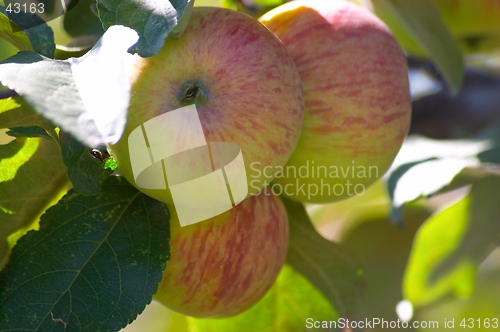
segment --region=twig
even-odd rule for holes
[[[18,96],[18,94],[15,90],[7,89],[5,90],[1,90],[0,93],[0,100],[5,99],[12,97]]]

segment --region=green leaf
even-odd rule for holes
[[[409,1],[405,0],[379,0],[393,11],[407,31],[424,51],[428,57],[435,62],[442,73],[450,88],[453,94],[457,94],[463,82],[464,76],[464,63],[462,53],[457,42],[442,20],[439,12],[430,0]],[[377,1],[372,2],[377,4]]]
[[[56,47],[55,44],[54,33],[51,27],[44,23],[37,23],[37,25],[28,29],[24,30],[29,37],[33,46],[33,49],[38,53],[42,55],[50,58],[54,58],[55,51]],[[36,22],[39,18],[35,15],[31,15],[34,22]],[[31,23],[33,26],[35,23]]]
[[[0,145],[0,243],[4,243],[4,251],[0,250],[0,263],[7,253],[8,247],[6,247],[7,236],[21,228],[28,226],[37,220],[39,216],[51,202],[55,198],[63,191],[68,182],[66,174],[66,168],[62,163],[59,146],[52,141],[38,138],[19,138],[6,145]]]
[[[405,204],[423,197],[429,197],[437,193],[453,189],[457,186],[449,187],[456,177],[460,177],[464,170],[471,167],[477,169],[485,168],[483,163],[499,162],[500,140],[500,132],[496,129],[478,138],[463,140],[435,140],[417,136],[410,136],[403,145],[388,174],[388,190],[392,203],[391,219],[396,223],[402,223],[401,212]]]
[[[106,30],[113,25],[123,25],[134,29],[140,36],[139,41],[129,49],[129,53],[137,53],[143,57],[149,57],[155,55],[162,47],[167,36],[172,32],[178,37],[182,33],[182,29],[173,31],[178,24],[181,19],[188,22],[191,15],[192,3],[195,0],[171,0],[167,1],[145,0],[97,0],[99,16]],[[183,24],[184,29],[188,24]]]
[[[450,184],[444,187],[437,192],[440,193],[447,192],[455,189],[470,185],[474,183],[488,178],[492,176],[500,176],[500,165],[490,164],[483,164],[476,167],[466,167],[461,170],[461,172],[456,175],[450,183]]]
[[[65,132],[61,131],[60,134],[60,139],[62,151],[63,162],[68,168],[68,176],[72,183],[75,190],[85,195],[95,195],[101,191],[101,187],[105,180],[109,178],[113,170],[105,168],[104,158],[100,160],[94,157],[91,153],[96,150],[95,153],[99,153],[99,156],[107,153],[105,148],[97,149],[90,149]]]
[[[479,165],[469,166],[467,161],[458,159],[443,159],[441,160],[433,160],[415,164],[408,164],[409,169],[404,169],[404,165],[392,173],[389,179],[389,190],[391,194],[392,205],[391,220],[397,224],[403,224],[403,219],[401,214],[404,207],[407,203],[415,201],[421,198],[427,198],[462,187],[469,185],[492,175],[500,175],[500,167],[493,165],[483,164]],[[405,173],[401,177],[397,178],[399,169]],[[392,188],[390,181],[394,181]]]
[[[142,312],[156,291],[169,255],[169,215],[165,205],[142,194],[121,178],[114,177],[107,182],[102,194],[94,196],[84,196],[72,190],[56,205],[50,208],[40,219],[40,231],[30,231],[18,241],[11,254],[9,262],[0,275],[0,331],[22,330],[27,331],[117,331],[135,319],[136,315]]]
[[[178,20],[177,24],[172,30],[169,34],[168,36],[174,38],[180,38],[186,29],[190,21],[190,20],[194,6],[195,1],[193,0],[186,0],[188,1],[187,5],[184,9],[182,14]]]
[[[492,175],[473,184],[469,194],[454,204],[432,215],[423,225],[416,236],[404,278],[404,292],[407,299],[417,306],[426,305],[451,292],[458,296],[470,296],[473,292],[477,267],[498,245],[498,241],[500,234],[500,206],[498,202],[498,188],[500,188],[500,176]]]
[[[51,126],[49,122],[35,112],[31,106],[27,104],[25,100],[19,96],[18,96],[0,100],[0,128],[9,128],[23,126],[38,126],[46,128]]]
[[[227,331],[250,332],[273,332],[277,331],[288,332],[303,331],[307,319],[318,321],[332,321],[338,319],[338,315],[333,309],[327,299],[306,279],[300,274],[293,270],[290,266],[285,264],[280,273],[275,283],[262,300],[247,311],[234,317],[225,319],[199,319],[188,317],[187,321],[191,332],[218,332]]]
[[[360,315],[360,307],[363,296],[365,284],[364,271],[353,257],[340,246],[323,238],[314,228],[310,221],[302,204],[283,199],[288,213],[290,224],[290,244],[287,258],[287,262],[296,270],[302,274],[322,292],[342,317],[355,317]]]
[[[270,7],[274,6],[278,6],[284,3],[284,0],[253,0],[254,3],[264,6]]]
[[[403,166],[391,174],[388,184],[393,187],[389,187],[391,197],[393,210],[390,217],[397,223],[401,223],[401,209],[406,203],[411,202],[423,197],[429,197],[439,192],[451,183],[454,177],[458,175],[466,167],[478,164],[477,160],[471,159],[453,159],[437,159],[407,164],[408,167]],[[399,171],[404,174],[399,174]]]
[[[19,168],[27,162],[34,155],[38,148],[40,143],[38,140],[16,140],[2,147],[2,151],[0,153],[0,164],[2,171],[0,174],[0,182],[5,182],[14,179]]]
[[[382,1],[372,0],[368,3],[363,3],[368,10],[372,10],[377,16],[380,19],[388,26],[396,39],[406,53],[419,58],[426,58],[426,55],[420,46],[410,34],[403,24],[402,20],[397,16],[392,8],[387,1]]]
[[[11,28],[23,30],[30,40],[34,51],[49,58],[53,58],[55,50],[54,34],[52,28],[47,25],[45,21],[35,14],[27,13],[22,11],[18,13],[11,12],[8,16],[15,24]],[[6,13],[5,8],[0,6],[0,12],[7,16],[7,11]]]
[[[128,28],[116,26],[108,30],[90,52],[78,59],[60,60],[52,60],[31,52],[20,52],[0,64],[0,81],[5,85],[15,89],[37,112],[90,147],[102,144],[114,144],[120,139],[126,122],[126,114],[129,104],[131,83],[128,78],[134,57],[126,51],[138,38],[136,33]]]
[[[363,318],[370,317],[375,317],[389,321],[396,321],[398,317],[395,310],[397,304],[404,299],[402,291],[402,280],[414,237],[420,226],[430,214],[425,207],[413,203],[407,205],[403,211],[405,223],[404,227],[399,227],[391,223],[386,216],[360,212],[361,214],[336,223],[331,225],[330,229],[336,234],[341,233],[340,243],[349,250],[355,253],[360,260],[365,272],[366,280],[365,300],[363,304]],[[341,214],[332,211],[332,220],[343,218]],[[367,207],[353,205],[352,210],[367,210]],[[380,328],[375,331],[385,331],[386,329]]]
[[[15,87],[16,91],[41,115],[69,131],[68,127],[74,131],[88,132],[92,131],[86,127],[93,125],[84,122],[78,125],[78,117],[84,112],[85,108],[73,78],[69,62],[48,59],[38,54],[30,52],[20,52],[0,64],[0,80],[5,86]],[[30,112],[22,104],[23,118]],[[7,112],[7,116],[16,117],[15,110]],[[7,104],[6,108],[12,108],[11,104]],[[29,124],[22,123],[17,125],[26,126]]]
[[[102,24],[98,17],[96,0],[81,0],[77,1],[73,0],[71,3],[77,2],[75,6],[69,11],[68,11],[64,17],[64,27],[67,33],[72,37],[87,36],[101,36],[104,32]]]
[[[0,38],[1,38],[9,42],[16,47],[19,51],[34,51],[34,50],[29,37],[24,31],[20,31],[14,32],[11,23],[12,23],[6,14],[4,7],[0,6]]]
[[[500,274],[500,249],[496,249],[481,265],[478,271],[475,290],[473,295],[467,299],[462,298],[458,299],[446,298],[441,302],[432,305],[431,308],[425,308],[417,311],[417,319],[421,321],[429,321],[434,320],[443,321],[443,317],[449,317],[454,319],[455,323],[455,329],[446,329],[450,331],[468,330],[459,328],[461,322],[465,319],[465,322],[470,323],[470,318],[475,321],[476,325],[474,329],[467,329],[470,331],[492,331],[491,327],[485,329],[483,324],[480,329],[477,322],[492,322],[492,318],[498,317],[500,310],[500,287],[498,287],[498,277]]]
[[[43,128],[36,126],[30,126],[28,127],[18,127],[10,128],[10,129],[6,134],[13,137],[38,137],[53,140],[53,139]]]

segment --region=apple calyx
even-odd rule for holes
[[[197,81],[195,82],[187,82],[182,85],[181,92],[179,96],[180,103],[182,106],[186,106],[194,104],[201,104],[205,103],[208,98],[208,94],[204,85],[201,82]]]

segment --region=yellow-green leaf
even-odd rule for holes
[[[9,235],[24,227],[28,226],[35,222],[43,211],[52,203],[54,198],[58,197],[68,184],[66,168],[62,162],[59,147],[52,141],[40,138],[19,138],[6,145],[0,145],[0,269],[9,249],[7,242]]]
[[[500,207],[497,193],[500,186],[500,177],[493,175],[473,184],[470,193],[456,203],[433,215],[424,223],[416,236],[405,274],[403,287],[405,295],[414,305],[419,306],[428,304],[451,292],[460,297],[470,296],[474,289],[477,265],[497,246],[497,241],[500,234]]]
[[[0,128],[10,128],[22,126],[39,126],[43,128],[48,129],[52,127],[46,119],[36,113],[31,106],[27,104],[25,100],[21,96],[17,96],[0,100]]]

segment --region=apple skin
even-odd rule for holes
[[[346,1],[294,1],[275,8],[260,19],[270,30],[276,34],[287,48],[298,68],[303,84],[305,104],[305,114],[302,134],[296,149],[284,169],[309,169],[309,174],[298,179],[291,171],[283,173],[273,181],[279,188],[275,192],[282,192],[292,200],[320,203],[332,202],[360,193],[387,171],[399,150],[408,132],[411,114],[411,103],[406,60],[401,49],[387,27],[375,16],[366,10]],[[315,172],[320,166],[321,176],[312,176],[313,165]],[[314,195],[315,187],[319,192]]]
[[[190,226],[180,227],[174,210],[171,206],[169,211],[174,211],[170,222],[171,232],[171,256],[156,294],[154,298],[169,308],[186,315],[198,317],[226,317],[238,314],[249,308],[262,298],[274,282],[285,260],[288,247],[289,236],[288,219],[284,205],[277,196],[260,194],[246,199],[239,205],[223,214]]]
[[[121,140],[110,148],[121,173],[136,187],[131,168],[128,146],[128,136],[136,127],[161,114],[195,103],[207,142],[232,142],[240,147],[244,158],[249,190],[248,196],[256,193],[265,186],[264,178],[251,178],[250,164],[259,169],[269,166],[285,165],[295,148],[302,128],[304,109],[302,86],[297,68],[278,38],[256,20],[242,13],[221,8],[195,7],[188,27],[179,39],[168,38],[159,53],[149,58],[138,58],[134,65],[130,103],[126,127]],[[173,203],[170,191],[139,188],[143,193],[168,204]],[[187,90],[194,85],[200,93],[194,98],[186,98]],[[177,142],[168,142],[168,144],[183,144],[183,137]]]

